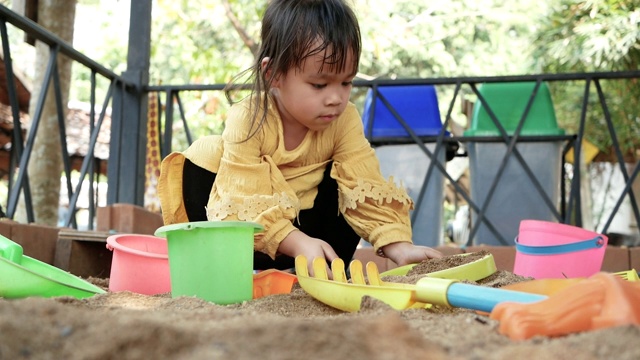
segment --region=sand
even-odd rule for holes
[[[497,322],[470,310],[443,308],[396,310],[373,298],[364,298],[358,313],[345,313],[318,302],[296,284],[290,294],[273,295],[239,304],[221,306],[193,297],[171,298],[170,293],[151,296],[127,292],[111,292],[85,299],[65,297],[52,298],[0,299],[0,359],[258,359],[571,359],[612,359],[623,360],[640,359],[640,326],[624,326],[552,338],[537,337],[524,341],[513,341],[497,332]],[[500,271],[488,278],[480,281],[481,285],[497,287],[526,279],[508,272]],[[108,279],[91,279],[92,283],[107,289]]]

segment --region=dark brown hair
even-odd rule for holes
[[[268,101],[268,93],[270,85],[276,76],[287,73],[292,67],[301,68],[306,58],[324,52],[325,60],[324,65],[329,66],[330,71],[342,72],[347,66],[353,66],[353,73],[357,73],[361,51],[361,36],[358,21],[352,9],[344,0],[271,0],[268,5],[262,20],[261,45],[253,65],[233,80],[237,79],[249,72],[252,83],[250,112],[252,116],[252,125],[247,135],[247,139],[253,136],[261,127],[267,117]],[[261,62],[266,56],[271,60],[263,70]],[[346,63],[349,53],[355,58],[353,65]],[[231,83],[227,88],[234,87]]]

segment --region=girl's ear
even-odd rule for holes
[[[273,76],[272,72],[271,63],[270,65],[271,59],[268,57],[264,57],[261,61],[261,68],[265,76],[265,79],[269,80]],[[276,76],[271,80],[270,87],[277,87],[278,85],[278,77]]]
[[[270,57],[264,57],[261,61],[261,68],[263,72],[269,72],[269,68],[268,68],[270,60]]]

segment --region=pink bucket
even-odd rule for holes
[[[127,234],[119,234],[107,237],[107,248],[113,251],[112,262],[109,284],[109,290],[113,292],[122,291],[128,291],[148,295],[152,295],[171,292],[171,287],[167,243],[166,239],[149,235]]]
[[[608,240],[606,236],[574,226],[550,222],[533,220],[523,220],[520,224],[518,237],[516,241],[516,253],[514,269],[515,274],[537,279],[548,278],[571,278],[588,277],[600,271],[602,264]]]

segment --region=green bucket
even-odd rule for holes
[[[168,225],[156,230],[155,235],[167,238],[172,297],[187,296],[193,296],[221,305],[231,304],[251,300],[253,296],[253,265],[254,233],[264,230],[262,225],[253,222],[231,221],[202,221]]]

